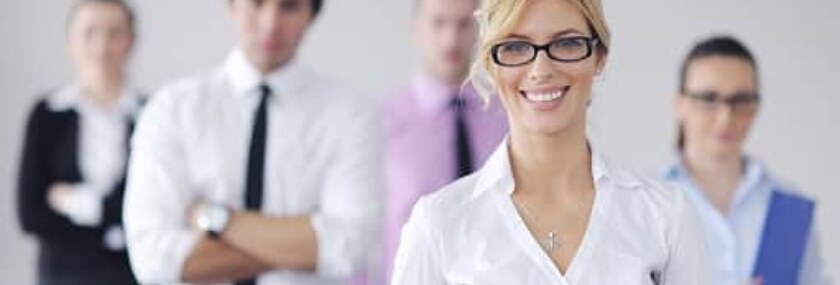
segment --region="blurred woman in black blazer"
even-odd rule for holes
[[[28,119],[18,185],[18,216],[23,230],[37,239],[39,245],[38,260],[38,284],[136,284],[130,269],[125,249],[121,224],[121,210],[129,139],[134,119],[142,104],[142,96],[126,87],[127,78],[125,72],[135,40],[135,22],[132,9],[123,0],[79,0],[73,6],[69,16],[66,42],[68,51],[76,71],[74,83],[49,92],[36,104]]]

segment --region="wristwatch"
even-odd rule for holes
[[[231,214],[229,209],[223,205],[215,204],[206,204],[201,206],[198,210],[196,218],[196,224],[198,228],[206,233],[210,237],[215,239],[219,237],[226,228]]]

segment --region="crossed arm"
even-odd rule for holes
[[[319,172],[321,183],[318,189],[304,189],[308,191],[320,191],[315,211],[295,216],[277,216],[245,211],[232,211],[227,227],[218,239],[210,239],[191,225],[191,205],[215,201],[210,200],[198,191],[193,177],[197,167],[190,158],[210,153],[190,154],[197,147],[188,145],[182,134],[192,126],[183,126],[176,114],[180,111],[172,94],[158,94],[145,109],[134,135],[125,201],[124,216],[127,242],[133,271],[141,284],[188,282],[196,283],[227,282],[249,278],[277,269],[314,272],[326,278],[345,278],[351,275],[365,260],[376,240],[381,208],[378,132],[370,132],[372,122],[378,122],[373,113],[356,113],[339,116],[343,124],[336,124],[338,137],[327,140],[331,160],[328,168]]]
[[[184,263],[181,280],[192,283],[222,282],[250,278],[275,268],[281,268],[305,271],[313,271],[317,263],[317,238],[308,216],[281,218],[270,217],[253,212],[232,212],[228,226],[218,240],[202,236]]]

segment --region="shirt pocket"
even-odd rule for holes
[[[198,198],[208,202],[220,203],[229,206],[239,206],[242,204],[233,201],[242,201],[244,204],[244,183],[237,183],[231,179],[233,171],[237,171],[244,174],[246,171],[246,166],[245,162],[233,161],[232,157],[239,157],[236,155],[220,155],[226,153],[231,153],[231,150],[224,151],[221,146],[222,141],[218,139],[205,139],[200,143],[191,143],[187,149],[188,157],[188,168],[191,184],[189,185],[190,189]]]
[[[327,178],[325,174],[329,170],[322,166],[322,158],[309,154],[306,146],[286,147],[295,151],[279,151],[272,156],[272,167],[268,167],[266,175],[270,176],[270,185],[274,188],[266,194],[267,203],[274,206],[269,208],[274,214],[287,215],[300,215],[318,211],[321,203],[321,195],[325,188]]]

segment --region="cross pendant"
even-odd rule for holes
[[[560,242],[558,241],[555,233],[553,232],[548,232],[548,237],[545,241],[545,245],[544,246],[546,251],[550,252],[549,253],[553,252],[556,246],[559,246]]]

